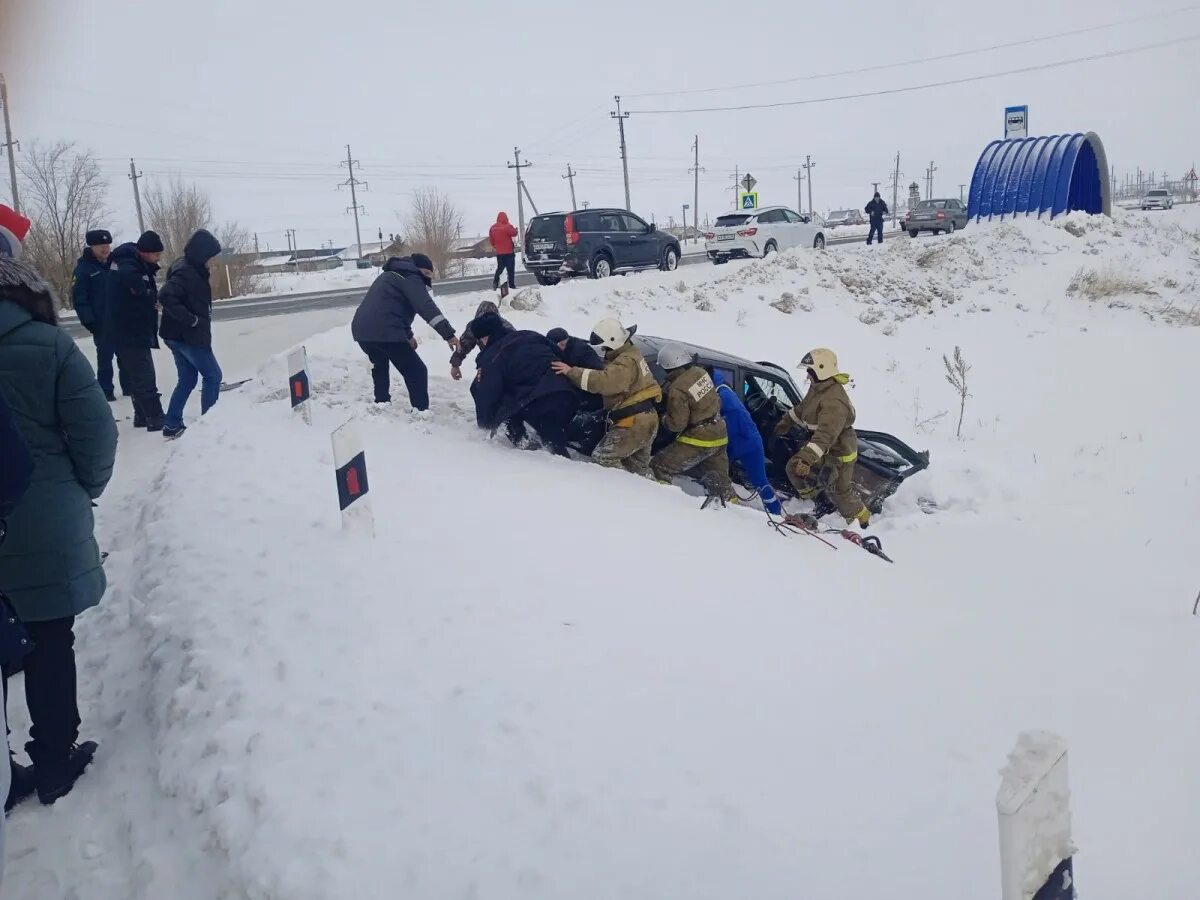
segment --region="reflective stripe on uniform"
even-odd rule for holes
[[[855,462],[858,457],[857,451],[856,451],[846,455],[837,457],[837,460],[842,463],[847,464]]]
[[[728,445],[728,436],[717,439],[712,439],[708,440],[681,435],[676,438],[677,442],[692,446],[703,448],[712,448]]]
[[[798,425],[803,427],[804,423],[797,417],[795,407],[788,412],[789,417]]]
[[[582,390],[586,391],[590,375],[593,370],[589,369],[584,369],[582,375],[581,374],[580,386]]]
[[[814,442],[809,442],[804,448],[810,450],[815,454],[815,458],[819,460],[824,455],[825,451],[818,445]]]
[[[652,386],[641,390],[630,395],[620,406],[616,407],[610,411],[614,414],[620,412],[623,408],[631,406],[642,401],[651,399],[660,400],[662,396],[661,389],[657,383]]]
[[[446,317],[443,315],[438,315],[429,321],[430,326],[435,328],[442,322],[446,321]]]

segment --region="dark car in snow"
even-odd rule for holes
[[[672,339],[635,334],[633,340],[642,352],[659,382],[665,381],[665,373],[657,364],[658,351],[667,343],[679,343],[693,352],[697,363],[710,371],[719,370],[742,399],[763,438],[769,479],[776,490],[789,497],[795,494],[785,471],[785,464],[810,437],[797,428],[788,437],[776,438],[774,429],[779,420],[803,399],[803,393],[784,368],[769,362],[757,362]],[[929,451],[916,451],[900,439],[886,433],[857,429],[859,456],[855,468],[854,480],[868,508],[878,514],[884,502],[905,480],[929,467]],[[576,415],[569,441],[580,452],[590,454],[606,431],[605,414],[593,408],[587,408]],[[817,515],[824,515],[836,509],[831,500],[822,493],[816,501]],[[669,432],[660,431],[655,451],[674,438]],[[735,467],[733,475],[743,486],[753,490],[745,476]]]
[[[542,285],[553,285],[563,278],[583,275],[593,278],[602,278],[618,273],[654,268],[670,272],[678,268],[681,252],[678,238],[624,209],[588,209],[580,211],[551,213],[534,217],[524,237],[524,265]]]

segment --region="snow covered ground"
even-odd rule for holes
[[[261,360],[258,376],[173,444],[123,428],[118,478],[99,509],[112,592],[79,626],[84,733],[103,742],[96,765],[72,795],[49,810],[25,805],[12,816],[6,897],[27,898],[631,897],[752,898],[918,896],[934,900],[999,894],[994,801],[1000,770],[1019,731],[1045,728],[1069,741],[1079,890],[1092,900],[1138,897],[1193,897],[1195,813],[1200,804],[1196,593],[1200,484],[1186,450],[1200,439],[1194,408],[1200,213],[1174,212],[975,226],[955,236],[854,247],[520,292],[519,328],[587,330],[611,309],[642,329],[793,367],[811,346],[833,346],[851,375],[860,426],[892,432],[932,454],[932,467],[902,487],[874,528],[897,563],[892,567],[846,544],[775,536],[755,508],[705,511],[684,491],[493,442],[475,428],[466,384],[449,381],[445,345],[423,332],[434,410],[424,415],[369,404],[369,371],[344,327],[351,310],[217,324],[216,343],[230,377]],[[378,537],[366,542],[340,533],[328,432],[352,417],[365,439]],[[289,413],[281,352],[306,338],[317,405],[311,429]],[[959,346],[971,367],[962,441],[941,357]],[[440,298],[460,329],[483,294]]]
[[[293,272],[273,273],[256,276],[256,289],[254,294],[268,294],[277,295],[312,292],[342,290],[360,287],[367,288],[379,274],[379,268],[357,269],[350,266],[337,269],[313,272]],[[491,275],[495,272],[495,259],[465,259],[454,263],[448,277],[452,278]]]

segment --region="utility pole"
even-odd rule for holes
[[[134,161],[131,157],[130,164],[130,172],[128,177],[132,182],[136,209],[140,233],[144,233],[145,229],[138,181],[144,175],[137,171]]]
[[[698,216],[698,187],[699,175],[702,170],[699,164],[698,145],[698,135],[696,135],[694,141],[693,147],[694,155],[694,165],[692,170],[694,174],[693,222],[693,227],[696,234],[696,241],[699,242]]]
[[[4,76],[0,73],[0,106],[3,110],[4,138],[4,143],[0,145],[8,153],[11,193],[14,212],[20,213],[20,208],[15,160],[15,149],[19,149],[19,142],[14,140],[12,135],[7,87]]]
[[[525,234],[524,213],[523,180],[521,174],[521,170],[533,164],[528,162],[522,163],[520,159],[520,149],[514,146],[514,163],[507,163],[508,168],[515,170],[518,204],[519,228],[519,238],[522,243],[522,249]]]
[[[572,211],[576,211],[577,207],[574,183],[575,174],[572,170],[570,163],[568,163],[566,175],[561,177],[569,181],[571,197],[571,205]]]
[[[255,254],[258,256],[260,252],[258,235],[256,232],[254,235]]]
[[[794,178],[797,182],[797,212],[804,213],[803,193],[803,183],[806,179],[802,168],[798,168]]]
[[[617,107],[616,112],[610,112],[610,116],[618,121],[620,137],[620,149],[623,168],[626,209],[630,210],[631,205],[627,147],[624,126],[625,120],[629,118],[629,112],[622,113],[620,107],[620,96],[613,96]]]
[[[934,174],[937,170],[938,167],[935,166],[934,161],[931,160],[926,174],[927,178],[927,194],[926,199],[932,199],[933,193]]]
[[[895,160],[895,166],[892,183],[893,191],[892,217],[893,221],[893,227],[896,226],[898,219],[898,190],[899,180],[901,176],[900,167],[900,155],[898,151]]]
[[[686,213],[689,208],[689,204],[685,203],[682,206],[681,233],[681,243],[686,243],[687,237],[686,233],[687,223],[687,217]]]
[[[879,193],[879,186],[881,182],[872,182],[873,186],[873,193]]]
[[[354,170],[356,166],[360,166],[359,162],[353,159],[350,145],[346,144],[347,158],[345,162],[338,164],[347,166],[349,176],[347,181],[341,183],[338,188],[348,185],[351,191],[352,203],[347,212],[353,211],[355,222],[358,259],[362,260],[362,243],[359,216],[361,210],[365,215],[365,209],[358,204],[356,196],[356,187],[361,184],[369,191],[369,186],[367,182],[360,181],[355,177]]]
[[[734,195],[733,200],[733,206],[735,210],[739,209],[740,203],[739,205],[738,193],[740,189],[740,169],[735,165],[735,172],[733,176],[734,182],[732,190]]]
[[[811,156],[806,154],[806,162],[802,168],[805,169],[808,183],[808,194],[809,212],[810,218],[814,213],[812,195],[812,177],[811,170],[816,164],[811,161]]]

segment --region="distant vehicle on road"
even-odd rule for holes
[[[862,225],[868,223],[862,212],[857,209],[848,209],[846,210],[837,210],[831,211],[829,217],[825,219],[826,227],[831,228],[852,225]]]
[[[1173,198],[1169,191],[1164,189],[1152,189],[1145,194],[1141,201],[1140,208],[1146,210],[1157,208],[1168,210],[1173,208]]]
[[[617,273],[651,268],[672,271],[678,268],[681,252],[678,239],[626,210],[618,209],[589,209],[581,211],[552,213],[533,217],[524,237],[524,264],[540,285],[552,285],[564,278],[585,275],[592,278],[604,278]]]
[[[722,264],[732,258],[765,257],[779,251],[799,247],[824,250],[826,242],[823,226],[812,222],[810,217],[801,215],[786,207],[776,206],[749,212],[728,213],[717,218],[712,231],[706,234],[706,252],[714,264]]]
[[[956,198],[921,200],[917,206],[906,214],[903,228],[915,239],[921,231],[931,231],[937,234],[944,232],[951,233],[960,228],[966,227],[968,219],[966,206]]]

